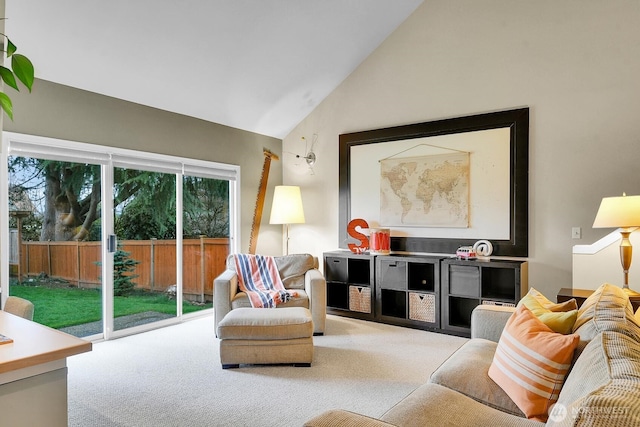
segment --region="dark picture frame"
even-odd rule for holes
[[[341,248],[347,248],[348,239],[347,226],[351,219],[351,189],[350,180],[351,148],[355,146],[405,140],[460,133],[503,128],[509,128],[510,132],[509,239],[491,240],[494,256],[528,257],[528,186],[529,164],[529,107],[509,110],[426,122],[343,134],[339,135],[339,240]],[[476,239],[414,237],[395,237],[391,236],[391,250],[395,252],[455,254],[457,247],[475,244]]]

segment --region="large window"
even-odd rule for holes
[[[212,310],[213,278],[223,270],[226,254],[235,251],[238,233],[237,208],[239,167],[235,166],[17,134],[5,133],[2,154],[2,182],[6,183],[9,197],[1,205],[2,231],[1,269],[3,303],[7,295],[18,295],[33,301],[36,307],[34,320],[81,337],[110,338],[177,321],[187,316]]]

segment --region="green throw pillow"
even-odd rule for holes
[[[563,334],[567,334],[571,333],[574,324],[577,318],[578,310],[572,310],[564,312],[560,312],[552,311],[544,307],[536,297],[528,293],[528,294],[523,297],[518,304],[518,306],[524,305],[540,320],[551,329],[556,332]]]

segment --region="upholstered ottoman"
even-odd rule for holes
[[[288,308],[238,308],[230,311],[219,323],[217,329],[217,335],[220,340],[220,358],[223,369],[236,368],[241,364],[293,364],[297,366],[310,366],[313,356],[313,323],[311,313],[307,308],[298,307]]]

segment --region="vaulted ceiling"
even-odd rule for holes
[[[6,0],[6,31],[19,50],[35,63],[37,78],[282,139],[330,93],[416,9],[424,0],[100,0]]]

